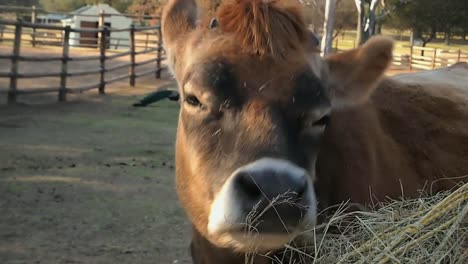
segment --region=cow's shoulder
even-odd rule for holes
[[[418,170],[420,177],[425,175],[431,178],[441,178],[443,174],[450,178],[465,175],[468,171],[468,165],[466,161],[468,154],[468,64],[460,64],[437,70],[405,75],[396,76],[383,80],[372,98],[372,105],[378,116],[378,124],[385,135],[391,137],[394,142],[408,154],[413,165]]]
[[[430,90],[435,89],[445,91],[448,89],[459,89],[468,94],[468,63],[461,62],[451,66],[432,70],[419,72],[415,73],[408,73],[396,75],[391,77],[391,79],[401,83],[400,85],[408,84],[413,85],[421,85],[425,87]]]

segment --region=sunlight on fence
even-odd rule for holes
[[[8,54],[0,54],[0,59],[11,60],[10,72],[0,72],[0,78],[10,78],[8,90],[0,90],[0,93],[7,93],[9,103],[15,103],[18,95],[57,92],[59,101],[66,101],[66,94],[81,92],[94,89],[98,89],[101,94],[105,93],[105,85],[128,78],[130,86],[135,86],[136,79],[153,73],[156,78],[160,78],[163,67],[161,63],[164,59],[164,53],[160,26],[136,26],[132,25],[128,28],[118,29],[105,26],[103,12],[99,17],[99,23],[97,28],[73,28],[69,26],[61,26],[0,19],[0,42],[7,43],[12,41],[12,52]],[[61,56],[29,56],[21,54],[21,45],[30,44],[33,48],[40,45],[61,47]],[[19,72],[19,66],[20,62],[55,62],[61,65],[60,70],[53,72]],[[59,84],[55,86],[43,88],[26,87],[18,88],[18,79],[35,78],[43,78],[46,77],[55,77],[60,79]],[[67,78],[94,74],[99,75],[98,81],[71,88],[67,83]],[[69,62],[82,61],[90,61],[99,60],[99,66],[94,68],[79,70],[70,70],[68,66]],[[80,56],[73,56],[69,53],[71,47],[90,49],[98,55]],[[123,43],[122,39],[112,37],[113,33],[122,32],[129,34],[128,43]],[[110,66],[110,61],[118,58],[123,59],[128,58],[129,62]],[[127,68],[129,73],[108,77],[108,73]],[[146,65],[155,63],[154,68],[138,71],[137,66]],[[152,56],[148,59],[140,60],[135,58],[140,55]]]

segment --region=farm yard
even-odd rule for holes
[[[56,96],[34,98],[35,106],[25,102],[12,106],[1,105],[0,110],[0,252],[0,263],[188,263],[188,245],[190,230],[178,203],[174,188],[174,168],[173,153],[178,104],[173,102],[162,102],[148,108],[135,108],[130,105],[145,94],[153,90],[157,83],[149,81],[133,89],[118,87],[112,87],[105,96],[92,92],[69,98],[70,102],[56,103]]]
[[[162,101],[144,108],[134,108],[132,104],[157,88],[166,85],[175,85],[165,71],[160,80],[151,75],[139,78],[136,87],[129,87],[128,80],[121,80],[106,87],[106,95],[100,95],[97,90],[68,95],[67,102],[57,102],[57,93],[21,95],[17,104],[7,105],[3,100],[0,111],[0,212],[0,254],[1,263],[190,263],[189,251],[190,227],[178,202],[174,185],[174,143],[179,104],[171,101]],[[23,62],[20,66],[21,71],[55,71],[58,63]],[[45,47],[24,47],[22,53],[31,56],[57,56],[61,50]],[[26,79],[20,86],[47,86],[57,82],[56,78],[43,78],[36,80]],[[70,81],[72,86],[95,80],[97,75]],[[94,66],[93,62],[79,62],[72,66],[76,70]],[[90,50],[74,50],[73,55],[80,56],[96,51]],[[396,68],[389,71],[387,76],[409,71]],[[8,71],[10,66],[6,63],[0,65],[0,71]],[[6,53],[12,47],[2,46],[0,50]],[[2,81],[2,88],[9,83]],[[325,245],[335,240],[326,240]]]
[[[175,81],[168,73],[157,26],[143,27],[135,34],[136,42],[121,49],[100,45],[106,40],[103,14],[101,18],[97,29],[88,30],[96,34],[94,47],[65,45],[65,30],[32,30],[31,24],[25,23],[18,51],[15,57],[15,26],[10,24],[1,30],[0,43],[0,263],[123,263],[192,264],[190,253],[191,226],[175,191],[175,174],[174,147],[180,103],[163,100],[145,107],[132,107],[134,103],[155,90],[165,87],[175,88]],[[347,214],[332,216],[331,222],[322,224],[304,236],[314,244],[298,248],[286,248],[290,255],[299,254],[305,260],[300,263],[392,263],[393,254],[403,254],[407,263],[427,263],[436,259],[459,264],[468,258],[468,250],[466,245],[468,204],[468,184],[451,194],[446,192],[434,197],[391,203],[375,211],[358,213],[359,225],[352,223],[346,226]],[[444,67],[460,62],[468,62],[468,42],[460,39],[454,40],[449,47],[436,39],[425,48],[408,45],[408,33],[391,30],[383,32],[397,41],[392,67],[386,72],[387,76]],[[335,52],[343,52],[356,46],[354,30],[348,30],[335,38],[332,46]],[[339,236],[322,236],[329,229],[344,227],[345,231]],[[44,32],[54,33],[51,39]],[[61,90],[66,96],[61,98]]]
[[[106,69],[114,69],[105,72],[105,96],[99,93],[101,53],[101,48],[68,47],[66,84],[62,83],[63,75],[41,76],[62,71],[63,42],[50,43],[51,38],[35,39],[37,45],[32,46],[31,29],[25,27],[20,35],[19,55],[24,59],[18,62],[16,71],[20,76],[29,75],[35,78],[17,78],[15,104],[7,104],[11,81],[9,77],[0,78],[0,227],[0,263],[188,263],[188,245],[190,229],[178,204],[174,186],[174,141],[178,110],[178,103],[164,102],[144,108],[131,107],[137,100],[162,86],[172,83],[167,72],[158,70],[157,31],[146,30],[143,34],[136,33],[134,48],[128,46],[123,50],[106,50]],[[0,42],[0,73],[10,73],[12,68],[13,39],[15,26],[3,31],[2,38],[11,40]],[[57,103],[60,86],[67,89],[65,103]],[[62,31],[44,30],[50,35],[63,37]],[[135,86],[131,87],[133,73]],[[156,78],[158,71],[162,77]]]

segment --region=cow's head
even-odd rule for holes
[[[366,101],[391,60],[392,41],[380,38],[373,39],[359,49],[322,60],[305,25],[298,5],[294,1],[272,0],[229,0],[223,3],[213,15],[199,18],[195,0],[171,0],[165,8],[162,21],[163,35],[171,69],[178,83],[182,101],[178,127],[176,149],[176,183],[180,200],[195,228],[216,246],[233,248],[241,251],[277,249],[293,238],[306,226],[316,222],[316,200],[313,183],[315,177],[326,177],[326,175],[315,175],[315,165],[321,140],[333,109],[352,105]]]

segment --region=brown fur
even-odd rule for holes
[[[389,39],[379,37],[375,37],[367,42],[359,49],[344,53],[332,55],[327,58],[328,65],[333,74],[333,78],[329,83],[335,86],[330,90],[334,91],[334,96],[338,98],[338,104],[346,104],[339,98],[345,98],[345,100],[353,103],[366,101],[382,76],[382,74],[388,67],[392,60],[392,56],[393,42]]]
[[[457,86],[466,91],[455,91],[452,87],[444,87],[437,83],[430,85],[431,79],[426,77],[424,87],[417,84],[409,84],[398,81],[399,76],[382,80],[369,102],[357,107],[335,111],[326,132],[318,163],[318,177],[317,190],[323,201],[328,201],[324,207],[350,199],[353,202],[365,204],[375,200],[384,201],[387,197],[396,198],[403,196],[412,197],[419,196],[422,189],[428,194],[451,188],[459,182],[468,180],[468,86],[462,83]],[[464,70],[464,75],[467,80],[468,70]],[[417,73],[413,78],[421,80]],[[319,175],[327,175],[326,179]]]
[[[267,54],[277,59],[284,60],[289,52],[297,51],[303,49],[303,43],[309,40],[304,20],[303,21],[299,7],[290,1],[270,0],[228,0],[219,7],[217,14],[219,20],[223,31],[234,34],[237,43],[241,43],[241,49],[245,51],[249,51],[262,57]]]
[[[323,60],[311,52],[310,39],[297,5],[287,0],[229,0],[223,3],[215,14],[202,18],[197,25],[195,18],[197,11],[193,0],[172,0],[165,9],[162,20],[165,45],[180,88],[182,102],[189,94],[200,99],[207,110],[201,111],[183,103],[179,119],[176,147],[176,181],[179,198],[193,225],[192,255],[196,264],[243,263],[243,254],[218,246],[219,240],[208,236],[207,227],[211,205],[219,189],[234,170],[268,153],[291,161],[304,167],[308,166],[292,156],[308,154],[307,158],[316,158],[316,181],[314,185],[321,208],[348,200],[364,204],[390,197],[414,197],[419,195],[419,189],[432,186],[434,191],[450,188],[464,178],[452,179],[468,174],[468,89],[457,83],[446,87],[440,80],[444,73],[433,79],[413,75],[417,81],[411,82],[411,78],[381,79],[392,58],[393,41],[380,37],[374,38],[358,49],[329,57]],[[320,145],[300,152],[304,145],[295,127],[299,121],[319,119],[314,104],[326,104],[322,98],[327,96],[332,105],[331,122],[324,132]],[[310,78],[306,80],[310,87],[296,86],[296,79],[308,70],[314,73],[326,90]],[[468,83],[466,70],[457,75],[460,84]],[[219,20],[219,27],[210,29],[207,25],[214,16]],[[220,88],[213,84],[223,78],[232,78]],[[226,99],[231,101],[234,110],[224,108]],[[257,257],[255,264],[268,263],[268,259]],[[219,66],[231,67],[224,73]]]

